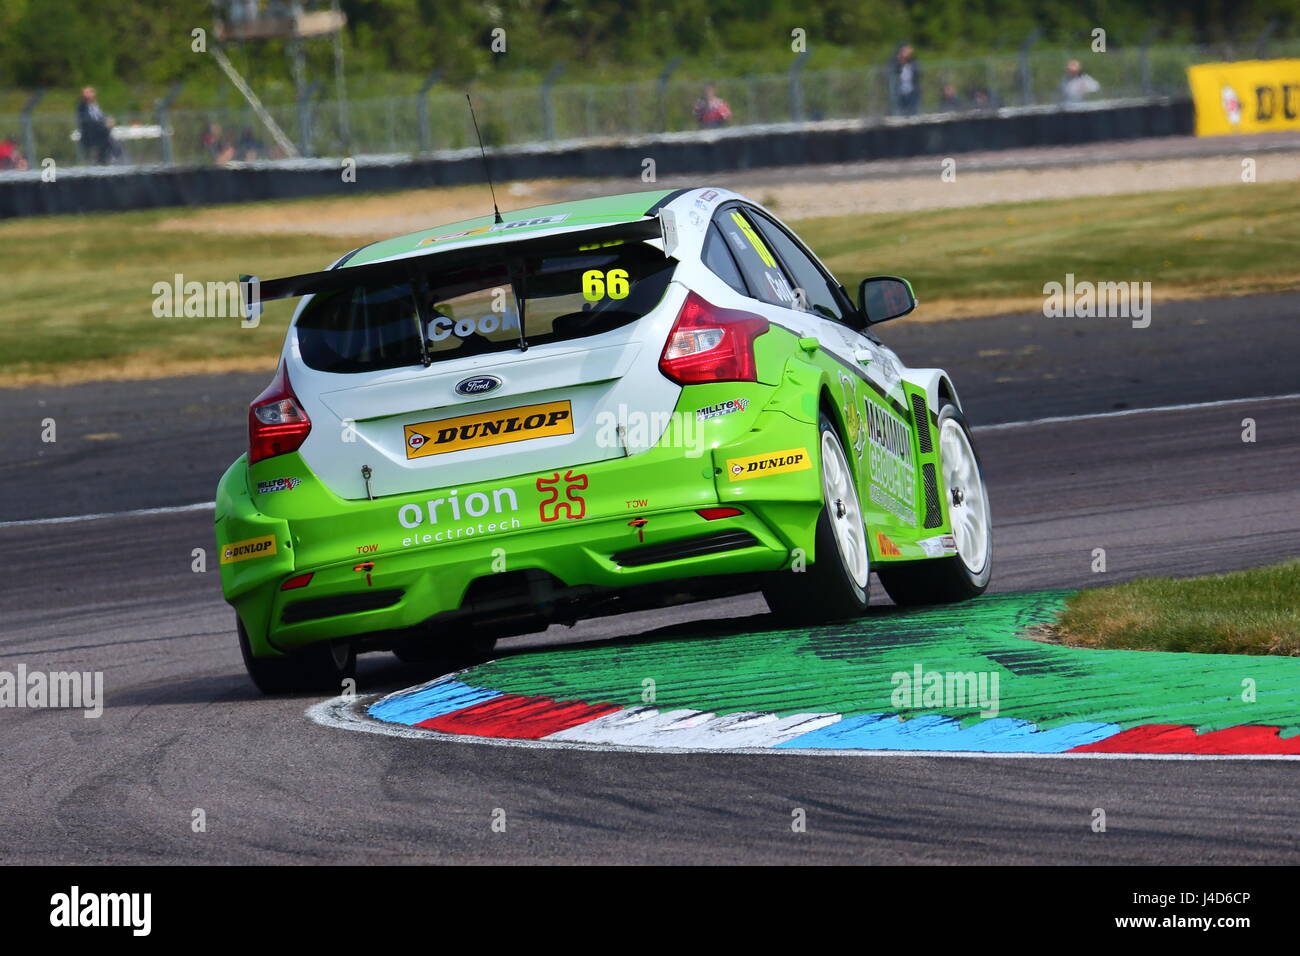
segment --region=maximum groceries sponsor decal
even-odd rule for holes
[[[869,498],[908,526],[915,527],[917,523],[915,507],[916,469],[912,446],[911,430],[904,420],[876,402],[867,401],[865,406],[868,443],[868,461],[871,485]]]

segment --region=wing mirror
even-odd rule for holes
[[[871,325],[907,315],[915,309],[917,303],[911,286],[907,279],[889,276],[878,276],[864,279],[859,286],[858,299],[860,312],[865,316],[867,324]]]

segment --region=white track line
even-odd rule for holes
[[[974,426],[974,430],[979,432],[1022,428],[1053,424],[1155,413],[1170,412],[1246,404],[1275,402],[1300,399],[1300,392],[1287,394],[1122,410]],[[19,527],[69,523],[93,520],[212,510],[215,505],[210,502],[187,505],[40,519],[30,519],[0,522],[0,528]]]
[[[0,522],[0,528],[49,525],[104,519],[179,513],[214,510],[215,502],[202,502],[188,505],[140,509],[108,513],[100,513],[50,518],[17,520]]]
[[[304,715],[317,724],[329,728],[400,738],[503,747],[570,750],[611,753],[651,753],[660,755],[721,754],[786,754],[823,757],[921,757],[1007,759],[1210,761],[1298,761],[1300,755],[1285,754],[1241,755],[1084,753],[1018,753],[800,748],[702,748],[601,744],[549,739],[530,740],[454,735],[411,726],[382,722],[358,711],[386,695],[374,694],[363,697],[342,696],[324,700],[308,708]]]
[[[1300,393],[1289,393],[1280,395],[1236,399],[1120,410],[1069,416],[1054,417],[974,426],[975,431],[1005,430],[1043,425],[1130,416],[1142,414],[1169,412],[1272,402],[1300,399]]]

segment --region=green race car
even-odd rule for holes
[[[353,673],[357,651],[391,649],[404,659],[427,658],[576,619],[759,590],[780,618],[807,623],[853,617],[867,610],[871,570],[899,605],[960,601],[984,592],[991,570],[991,525],[982,474],[954,387],[941,369],[909,369],[871,333],[873,324],[907,314],[916,306],[909,283],[890,276],[863,280],[856,304],[800,240],[763,207],[721,188],[628,194],[535,208],[498,222],[491,216],[378,242],[354,251],[323,272],[247,284],[252,310],[259,301],[301,295],[274,381],[249,407],[249,449],[219,481],[215,517],[224,596],[236,609],[241,646],[250,675],[263,692],[336,688]]]

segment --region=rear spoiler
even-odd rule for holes
[[[436,247],[400,258],[264,281],[254,276],[240,275],[240,286],[245,316],[250,320],[260,315],[262,302],[348,288],[372,282],[404,281],[422,273],[466,266],[497,254],[509,259],[573,250],[577,246],[617,241],[639,241],[665,239],[665,255],[671,255],[676,246],[676,228],[670,212],[664,211],[659,217],[527,238],[451,247],[441,251]]]

